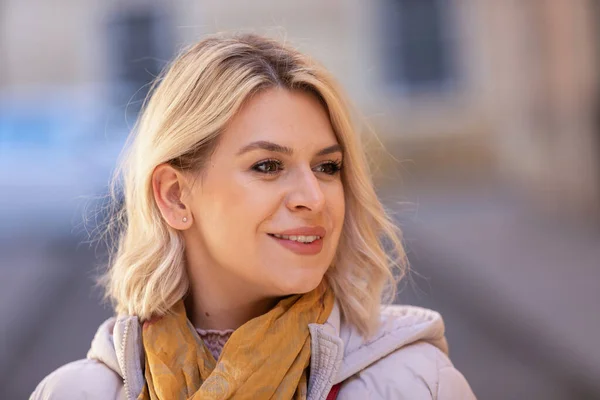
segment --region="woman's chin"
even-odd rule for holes
[[[296,277],[288,277],[288,279],[282,279],[277,285],[278,290],[281,295],[302,294],[307,293],[315,289],[319,285],[323,278],[323,275],[316,276],[312,276]]]

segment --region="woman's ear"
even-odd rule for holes
[[[163,218],[173,228],[179,230],[184,230],[189,228],[192,223],[192,214],[190,209],[185,203],[185,195],[187,188],[187,181],[181,172],[172,167],[171,165],[164,163],[156,167],[152,175],[152,185],[154,198]]]

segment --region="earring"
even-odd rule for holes
[[[187,222],[187,217],[183,217],[182,221],[185,222]]]

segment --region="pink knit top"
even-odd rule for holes
[[[221,330],[204,330],[196,327],[196,330],[203,341],[215,359],[218,360],[222,350],[225,344],[231,335],[234,331],[233,329]]]

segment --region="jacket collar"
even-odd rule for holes
[[[331,388],[336,383],[336,377],[341,366],[344,353],[344,344],[339,335],[341,320],[338,302],[336,301],[328,319],[324,324],[309,324],[309,329],[311,337],[311,346],[310,375],[308,385],[308,400],[321,399],[325,399]]]
[[[86,356],[89,359],[94,359],[103,363],[109,368],[118,374],[124,380],[124,389],[127,399],[131,399],[136,398],[143,388],[144,384],[143,368],[144,360],[143,347],[141,335],[141,326],[136,316],[120,316],[107,319],[99,328],[92,342],[91,347]]]
[[[374,336],[365,340],[356,329],[345,321],[336,302],[328,319],[324,324],[310,324],[311,348],[310,377],[308,387],[308,400],[325,399],[332,386],[343,381],[400,348],[417,341],[427,341],[446,353],[448,349],[444,333],[444,324],[440,315],[435,311],[413,306],[384,306],[381,313],[380,328]],[[101,361],[124,379],[126,395],[130,398],[136,398],[144,386],[143,366],[144,358],[140,323],[136,316],[121,316],[108,319],[99,328],[87,357]]]

